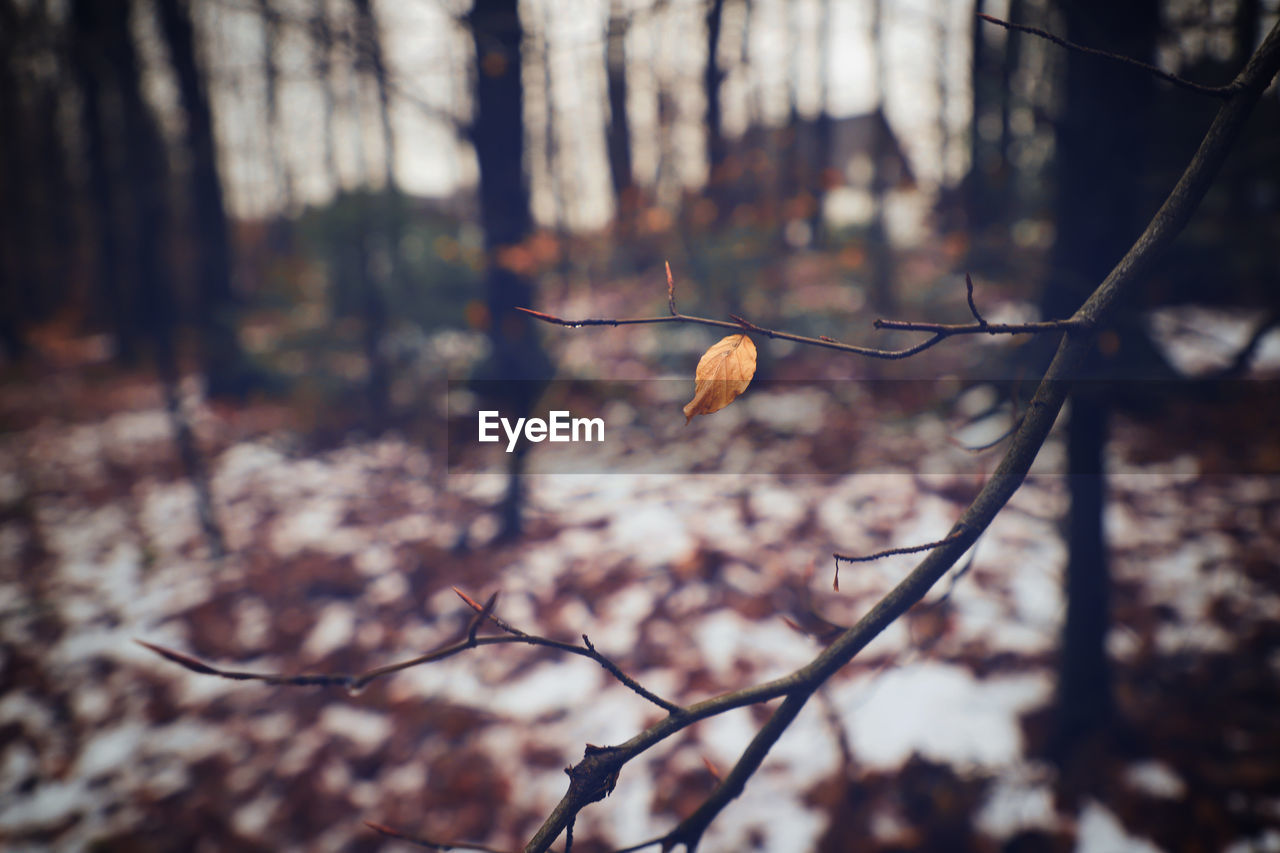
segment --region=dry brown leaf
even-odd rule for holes
[[[711,414],[727,406],[747,388],[755,372],[757,356],[755,344],[745,335],[739,334],[725,337],[712,346],[702,355],[695,372],[695,396],[683,409],[687,425],[695,415]]]

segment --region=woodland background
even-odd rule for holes
[[[978,10],[1147,62],[1210,86],[1227,82],[1277,18],[1275,2],[815,0],[504,1],[0,0],[0,839],[13,850],[395,849],[362,819],[433,837],[518,846],[557,800],[584,743],[617,743],[655,713],[589,662],[524,648],[490,648],[403,673],[360,692],[231,684],[170,666],[131,642],[137,637],[243,670],[358,671],[441,645],[468,624],[453,585],[478,598],[500,589],[499,613],[521,628],[572,640],[583,633],[643,682],[686,701],[782,673],[809,659],[835,624],[851,623],[914,563],[909,556],[844,567],[833,591],[830,552],[868,552],[938,539],[990,471],[1006,432],[1053,347],[1047,339],[958,338],[906,362],[878,363],[761,340],[758,383],[727,410],[682,427],[696,359],[720,335],[692,327],[536,328],[517,305],[579,318],[662,314],[667,260],[684,310],[889,348],[919,339],[872,328],[875,317],[966,321],[965,273],[991,322],[1067,317],[1133,240],[1193,151],[1217,103],[1134,70],[976,20]],[[1029,479],[963,567],[824,689],[704,840],[708,850],[1280,850],[1280,541],[1279,336],[1280,102],[1273,84],[1192,225],[1116,324]],[[744,709],[698,725],[626,768],[613,795],[580,816],[574,849],[605,850],[646,839],[694,809],[751,736],[760,714]],[[454,458],[448,450],[472,425],[453,405],[471,388],[524,411],[545,388],[619,429],[618,456],[583,474],[538,474],[539,456]],[[647,459],[675,449],[689,473],[642,473]]]

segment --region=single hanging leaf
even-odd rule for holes
[[[695,372],[695,396],[683,409],[687,425],[694,416],[710,414],[720,410],[737,398],[748,386],[755,372],[757,356],[755,344],[745,335],[739,334],[725,337],[712,346],[702,355]]]

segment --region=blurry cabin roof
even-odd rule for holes
[[[792,154],[800,165],[815,178],[823,169],[820,147],[822,122],[828,122],[830,131],[830,153],[825,165],[839,174],[840,184],[862,186],[870,184],[878,146],[885,185],[890,188],[913,189],[917,185],[913,170],[897,136],[881,108],[869,112],[839,117],[820,116],[798,117],[785,126],[749,127],[737,142],[744,149],[759,148],[771,153],[778,163],[788,162]]]

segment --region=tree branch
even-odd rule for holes
[[[726,329],[737,332],[750,331],[772,339],[784,340],[881,360],[900,360],[916,355],[953,336],[979,334],[1032,334],[1067,331],[1084,327],[1076,318],[1016,324],[990,324],[980,315],[973,300],[971,279],[966,275],[968,305],[978,322],[970,324],[948,324],[878,319],[873,322],[876,329],[929,332],[933,335],[921,343],[901,349],[890,350],[844,343],[827,336],[811,337],[760,326],[738,315],[730,315],[730,320],[720,320],[679,313],[676,308],[673,282],[669,262],[666,266],[670,315],[633,318],[600,318],[572,320],[524,307],[515,309],[546,323],[567,327],[643,325],[669,323],[686,323]]]
[[[454,591],[476,613],[468,625],[465,638],[414,658],[368,670],[360,674],[306,674],[298,675],[257,673],[218,668],[185,654],[141,640],[134,640],[152,652],[191,671],[231,680],[254,681],[275,685],[302,686],[342,686],[354,695],[379,678],[417,666],[433,663],[481,646],[512,644],[522,644],[546,647],[592,659],[622,684],[648,701],[672,714],[681,710],[681,706],[652,693],[596,649],[583,634],[584,647],[520,631],[496,616],[492,611],[498,597],[495,592],[483,606],[455,587]],[[477,637],[479,626],[487,619],[507,635]]]
[[[1042,29],[1009,22],[984,13],[977,13],[978,18],[1006,29],[1026,33],[1049,41],[1054,44],[1069,50],[1114,61],[1143,71],[1181,88],[1198,93],[1220,98],[1228,98],[1240,90],[1239,78],[1227,85],[1218,87],[1207,86],[1190,81],[1168,72],[1148,63],[1122,55],[1073,43]]]
[[[634,755],[723,705],[741,706],[747,698],[755,702],[785,694],[784,701],[751,741],[736,765],[696,811],[659,840],[665,850],[681,843],[692,853],[709,824],[740,791],[813,692],[927,593],[984,531],[1022,483],[1057,418],[1087,352],[1093,347],[1096,326],[1110,315],[1120,294],[1132,288],[1158,256],[1165,252],[1199,204],[1262,92],[1280,68],[1280,26],[1278,22],[1233,84],[1233,93],[1220,109],[1191,162],[1142,235],[1071,318],[1080,324],[1067,332],[1040,383],[1001,463],[941,545],[930,551],[917,567],[855,624],[806,666],[781,679],[694,705],[681,714],[673,714],[616,748],[614,772]],[[572,787],[526,847],[526,853],[546,850],[568,820],[586,804],[575,800]]]

